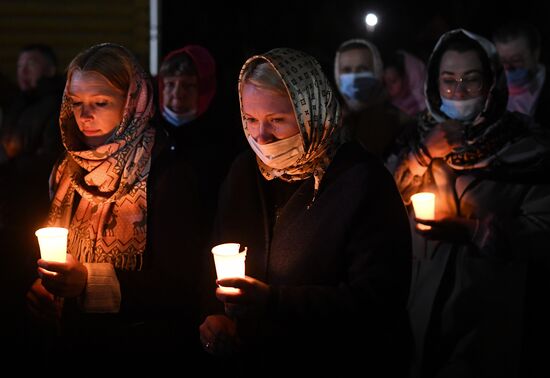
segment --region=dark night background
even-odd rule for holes
[[[541,0],[513,1],[508,0],[496,1],[465,0],[413,1],[396,0],[376,1],[339,0],[333,1],[320,0],[238,1],[163,1],[160,19],[161,57],[171,50],[190,43],[202,44],[212,52],[217,62],[219,75],[218,96],[228,99],[229,111],[238,112],[236,85],[240,68],[246,59],[256,53],[262,53],[276,47],[292,47],[309,53],[317,58],[331,79],[333,75],[333,61],[336,49],[344,41],[350,38],[368,38],[377,45],[383,54],[397,48],[403,48],[426,60],[440,34],[448,30],[461,27],[489,38],[493,29],[504,22],[515,20],[529,21],[540,30],[543,42],[542,57],[548,62],[547,50],[550,42],[550,3]],[[379,24],[374,33],[367,33],[363,18],[368,11],[375,11],[379,17]]]

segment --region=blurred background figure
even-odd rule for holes
[[[231,161],[238,151],[237,146],[228,135],[230,128],[227,124],[216,98],[217,84],[216,62],[208,50],[200,45],[189,45],[169,53],[164,59],[160,67],[158,78],[159,100],[157,115],[158,120],[169,135],[172,153],[189,162],[195,170],[203,203],[207,211],[207,216],[211,221],[214,216],[219,188]]]
[[[396,139],[408,125],[414,124],[414,120],[391,104],[389,96],[384,87],[383,74],[383,63],[378,49],[372,42],[362,39],[352,39],[341,44],[336,53],[334,64],[335,81],[343,102],[343,135],[346,140],[356,140],[368,151],[385,161],[392,151]]]
[[[64,82],[63,77],[57,75],[56,57],[51,47],[39,44],[24,46],[20,53],[17,62],[17,81],[19,92],[9,108],[4,112],[0,132],[0,181],[3,194],[0,200],[0,228],[5,227],[25,218],[38,219],[33,214],[42,209],[47,202],[47,179],[54,161],[62,151],[61,140],[58,125],[59,110]],[[28,207],[23,204],[30,198],[39,198],[46,201],[39,201],[30,206],[31,214],[24,211]],[[26,200],[22,203],[16,200],[19,195]]]
[[[547,79],[546,65],[541,62],[541,35],[533,25],[520,22],[512,22],[495,30],[493,34],[493,40],[505,70],[509,91],[508,110],[521,112],[534,118],[535,122],[546,128],[550,128],[550,85]]]
[[[53,165],[62,150],[58,121],[64,82],[63,78],[57,74],[57,58],[51,46],[40,44],[33,44],[24,47],[20,50],[16,64],[17,90],[10,99],[3,103],[0,132],[0,292],[7,310],[4,315],[12,318],[11,327],[5,331],[17,333],[15,340],[21,340],[21,331],[17,328],[23,319],[24,303],[24,295],[31,281],[36,268],[34,257],[28,253],[37,245],[34,233],[47,215],[49,204],[48,179]]]
[[[395,106],[410,117],[414,117],[426,108],[424,92],[424,86],[426,78],[426,65],[417,57],[403,50],[397,50],[384,59],[384,83],[391,102]]]
[[[5,75],[0,71],[0,126],[2,125],[2,121],[3,115],[9,107],[17,93],[18,89],[17,85]]]

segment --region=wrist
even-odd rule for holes
[[[427,167],[431,164],[432,158],[432,157],[425,145],[421,144],[423,143],[418,143],[412,151],[415,158],[419,165],[423,167]]]

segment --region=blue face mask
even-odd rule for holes
[[[179,127],[192,121],[196,118],[196,111],[194,110],[184,114],[179,114],[174,112],[167,107],[163,107],[162,113],[165,119],[171,124],[176,127]]]
[[[440,110],[450,118],[455,120],[462,121],[471,121],[480,113],[483,108],[485,98],[482,96],[474,98],[465,100],[452,100],[441,97],[442,103]]]
[[[531,79],[529,70],[526,68],[515,68],[517,69],[509,70],[505,70],[508,86],[517,87],[521,87],[527,84]]]
[[[340,90],[343,95],[349,99],[361,102],[366,102],[372,99],[374,94],[378,93],[380,85],[380,81],[374,77],[373,72],[369,71],[363,71],[365,72],[341,74],[339,78],[340,82]]]

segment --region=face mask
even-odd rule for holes
[[[478,97],[466,100],[450,100],[445,98],[441,98],[442,102],[440,109],[445,114],[452,119],[460,121],[471,121],[480,113],[483,108],[484,103],[485,99],[482,95]]]
[[[341,74],[339,78],[340,82],[340,89],[343,95],[349,99],[361,102],[366,102],[372,99],[374,95],[378,92],[380,84],[379,80],[375,78],[373,72],[369,71],[364,71],[366,72]]]
[[[274,142],[268,144],[260,145],[249,135],[247,138],[250,145],[258,157],[269,167],[277,169],[284,169],[292,166],[304,153],[300,132],[294,136]]]
[[[164,107],[162,112],[163,116],[168,122],[174,126],[178,127],[192,121],[196,118],[196,111],[194,110],[183,114],[179,114],[174,112],[167,107]]]
[[[505,70],[508,85],[512,87],[521,87],[525,85],[530,81],[530,76],[528,68],[517,68],[513,70]]]

